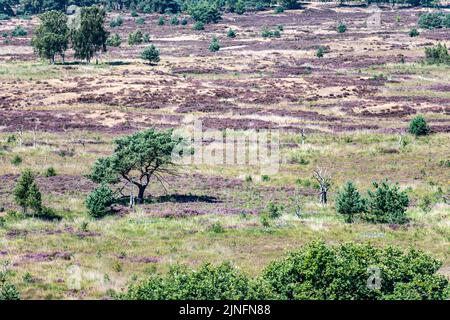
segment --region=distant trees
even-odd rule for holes
[[[149,129],[129,136],[121,137],[114,140],[116,146],[113,154],[108,157],[98,159],[94,164],[91,174],[89,176],[94,182],[114,185],[122,182],[126,184],[119,187],[118,192],[122,192],[127,185],[130,189],[130,198],[134,198],[133,191],[133,186],[138,188],[137,198],[138,202],[142,203],[144,199],[145,191],[153,178],[163,184],[163,174],[173,174],[174,163],[172,161],[172,153],[182,140],[172,137],[172,130],[162,131],[157,131],[153,129]]]
[[[67,50],[69,42],[69,29],[67,25],[67,17],[63,12],[51,10],[39,16],[40,22],[34,33],[31,43],[35,51],[41,58],[50,60],[50,63],[54,64],[56,55],[60,55],[64,63],[65,50]]]
[[[144,50],[141,54],[141,58],[144,60],[148,61],[149,64],[154,64],[159,62],[160,60],[160,54],[159,50],[153,45],[151,45],[144,49]]]
[[[426,47],[425,50],[425,61],[430,64],[450,64],[450,56],[448,52],[448,50],[445,44],[438,43],[436,46],[430,47]]]
[[[221,14],[219,10],[216,6],[211,4],[206,1],[200,1],[190,5],[188,9],[188,12],[195,21],[199,21],[206,24],[211,23],[217,23],[221,18]]]
[[[418,25],[422,28],[426,29],[445,28],[450,28],[450,13],[438,12],[432,12],[428,13],[422,13],[419,18]]]
[[[106,42],[108,38],[108,33],[103,26],[106,14],[105,10],[96,6],[86,7],[81,9],[80,26],[71,32],[72,45],[75,52],[75,57],[81,59],[85,60],[89,63],[96,52],[102,51],[106,51]]]

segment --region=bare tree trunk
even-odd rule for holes
[[[137,196],[138,203],[142,204],[144,201],[144,195],[146,187],[141,185],[142,186],[138,186],[138,198]]]

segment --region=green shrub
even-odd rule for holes
[[[296,9],[300,8],[300,4],[299,4],[298,0],[281,0],[280,2],[283,8],[290,9]]]
[[[262,278],[269,283],[273,292],[283,299],[343,300],[362,300],[405,299],[412,296],[416,299],[447,299],[448,280],[444,276],[436,274],[442,263],[413,248],[406,252],[394,247],[376,248],[369,244],[359,244],[349,243],[334,247],[327,246],[324,242],[315,241],[300,249],[290,253],[284,258],[269,264],[263,272]]]
[[[210,230],[211,232],[216,233],[223,233],[225,231],[221,223],[219,222],[215,222],[211,225]]]
[[[210,44],[208,49],[212,52],[216,52],[220,50],[220,45],[218,39],[215,37],[214,36]]]
[[[163,16],[160,16],[157,21],[157,25],[161,26],[165,24],[165,20]]]
[[[11,33],[11,36],[16,37],[23,37],[27,35],[27,31],[21,26],[16,26]]]
[[[412,28],[409,33],[409,36],[412,37],[416,37],[420,35],[420,34],[416,28]]]
[[[429,134],[430,130],[430,129],[424,117],[419,115],[415,117],[410,121],[408,131],[416,136],[423,136]]]
[[[420,15],[419,19],[418,24],[421,28],[430,29],[441,28],[443,25],[443,21],[445,17],[443,13],[439,12],[434,12],[436,13],[424,13]]]
[[[235,300],[272,298],[273,296],[264,283],[258,280],[254,280],[230,265],[229,263],[224,263],[218,266],[213,266],[209,264],[204,264],[198,271],[191,271],[185,266],[172,266],[167,275],[161,275],[153,274],[145,281],[130,286],[127,293],[118,295],[117,298],[121,299],[144,300]]]
[[[426,213],[430,212],[432,208],[434,203],[433,198],[429,195],[427,194],[421,198],[418,204],[419,208],[425,213]]]
[[[388,180],[386,180],[380,183],[374,182],[373,185],[375,189],[374,191],[368,191],[367,208],[367,213],[362,217],[366,220],[373,223],[388,223],[401,224],[407,222],[408,220],[406,216],[406,210],[409,204],[409,199],[405,191],[400,191],[397,184],[390,184]]]
[[[183,18],[181,21],[181,25],[185,26],[186,24],[187,26],[188,22],[186,18]]]
[[[269,202],[268,206],[267,207],[267,211],[269,218],[274,219],[280,218],[283,212],[284,208],[285,207],[281,204],[278,204],[274,202]]]
[[[316,51],[316,57],[321,58],[324,56],[325,52],[325,48],[321,46],[322,47],[319,47]]]
[[[11,272],[8,268],[9,262],[3,262],[0,271],[0,301],[19,300],[20,296],[16,288],[13,284],[9,282],[9,277],[11,273]]]
[[[137,10],[131,10],[131,16],[133,17],[137,17],[140,15],[135,11]]]
[[[278,14],[282,13],[284,12],[284,8],[281,6],[277,6],[274,10],[275,13]]]
[[[14,155],[11,160],[11,164],[16,166],[20,165],[23,161],[21,157],[18,155]]]
[[[22,173],[17,182],[13,191],[16,204],[22,208],[23,213],[27,214],[27,209],[30,208],[32,209],[34,214],[39,214],[42,209],[42,197],[38,187],[35,181],[35,177],[31,170],[27,169],[22,172]]]
[[[231,28],[229,29],[228,29],[227,33],[227,37],[230,38],[235,38],[236,36],[236,32]]]
[[[52,177],[57,175],[56,171],[54,167],[51,167],[47,168],[44,174],[45,177]]]
[[[180,22],[177,16],[173,16],[170,21],[171,24],[174,25],[179,25]]]
[[[139,18],[136,18],[135,23],[138,25],[144,25],[145,23],[145,18],[141,17],[137,17]]]
[[[195,23],[193,27],[193,30],[204,30],[204,23],[200,21],[198,21],[196,22]]]
[[[337,194],[336,202],[335,206],[338,213],[344,217],[345,221],[349,223],[354,222],[356,216],[365,211],[365,201],[361,196],[357,189],[352,182],[347,182],[343,189]]]
[[[148,61],[149,64],[154,64],[159,62],[160,60],[160,54],[159,50],[153,45],[151,45],[144,49],[144,50],[141,54],[141,58],[144,60]]]
[[[102,184],[92,191],[87,197],[85,203],[88,210],[89,215],[95,218],[100,218],[112,212],[111,206],[115,201],[113,192],[111,190],[106,184]]]
[[[108,46],[115,47],[119,47],[121,45],[122,41],[122,40],[119,34],[116,33],[107,39],[106,44]]]
[[[450,64],[450,56],[448,52],[447,48],[445,44],[438,43],[436,46],[430,47],[426,47],[425,50],[425,58],[427,63],[432,64]]]
[[[0,13],[0,21],[6,20],[10,20],[12,18],[8,15],[3,13]]]
[[[261,33],[261,36],[264,38],[279,38],[281,35],[280,30],[271,30],[266,27],[264,27]]]
[[[110,21],[110,27],[113,28],[118,27],[123,25],[123,20],[122,16],[119,15],[117,18]]]
[[[145,33],[143,36],[143,41],[144,43],[148,43],[151,42],[150,36],[149,33]]]
[[[345,33],[347,29],[347,26],[345,24],[341,22],[341,23],[338,24],[337,29],[338,33]]]
[[[143,35],[141,31],[139,30],[137,30],[129,34],[128,39],[128,44],[131,45],[141,44],[143,41]]]
[[[243,0],[238,0],[235,7],[235,12],[239,15],[241,15],[245,13],[246,12],[246,8],[245,1]]]
[[[221,15],[219,10],[216,6],[212,5],[206,1],[199,1],[189,6],[188,11],[189,15],[196,21],[202,22],[206,24],[211,23],[217,23],[221,19]]]

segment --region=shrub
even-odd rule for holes
[[[300,4],[299,4],[298,0],[281,0],[280,2],[283,8],[290,9],[296,9],[300,8]]]
[[[338,24],[337,29],[338,33],[345,33],[347,29],[346,25],[345,24],[341,22],[341,23]]]
[[[436,46],[432,47],[426,47],[425,50],[426,62],[430,64],[450,64],[450,56],[448,52],[447,48],[445,44],[438,43]]]
[[[163,16],[159,17],[157,21],[157,25],[161,26],[165,24],[165,20]]]
[[[280,217],[281,217],[282,213],[283,213],[284,207],[282,204],[278,204],[273,202],[269,202],[267,209],[268,217],[272,219],[276,219]]]
[[[27,35],[27,31],[21,26],[16,26],[11,33],[11,36],[16,37],[23,37]]]
[[[338,213],[344,216],[345,221],[349,223],[353,222],[356,216],[361,213],[365,211],[365,202],[352,182],[347,182],[343,189],[337,194],[336,203],[336,209]]]
[[[238,15],[241,15],[245,13],[246,11],[245,1],[243,0],[238,0],[236,4],[235,11]]]
[[[426,213],[430,212],[433,206],[433,200],[431,196],[428,194],[421,198],[418,204],[419,208],[425,213]]]
[[[149,33],[145,33],[143,36],[143,41],[144,43],[148,43],[151,42],[150,36]]]
[[[210,228],[210,231],[214,233],[223,233],[225,231],[223,227],[220,222],[216,222],[212,224]]]
[[[51,167],[47,168],[47,169],[44,174],[45,177],[52,177],[57,175],[56,170],[55,171],[54,167]]]
[[[144,25],[145,23],[145,19],[142,17],[138,17],[137,19],[136,17],[135,23],[138,25]]]
[[[266,27],[264,27],[261,33],[261,36],[264,38],[273,38],[277,37],[277,38],[281,36],[280,30],[273,30],[275,31],[270,30]]]
[[[278,14],[282,13],[284,12],[284,8],[281,6],[277,6],[274,10],[275,13]]]
[[[236,32],[231,28],[229,29],[228,29],[227,33],[227,37],[230,38],[235,38],[236,36]]]
[[[181,25],[183,25],[183,26],[188,24],[188,22],[186,18],[183,18],[181,21]]]
[[[444,14],[439,12],[434,12],[436,13],[424,13],[420,15],[418,23],[421,28],[430,29],[440,28],[443,26]]]
[[[361,300],[404,299],[413,296],[414,299],[446,299],[447,295],[448,281],[444,276],[436,274],[442,263],[413,248],[406,252],[394,247],[376,248],[369,244],[359,244],[349,243],[334,247],[327,246],[324,242],[315,241],[296,251],[291,252],[284,258],[269,264],[263,272],[262,279],[268,282],[273,292],[283,299],[346,300]]]
[[[116,33],[107,39],[106,44],[107,45],[113,47],[119,47],[121,45],[122,41],[121,37]]]
[[[316,55],[318,58],[322,58],[324,56],[325,52],[325,51],[324,47],[319,47],[316,51]]]
[[[368,191],[367,212],[363,217],[367,221],[375,223],[390,223],[401,224],[407,222],[406,211],[409,203],[409,199],[407,195],[404,191],[400,191],[397,184],[390,184],[388,180],[386,180],[380,183],[374,182],[375,191]]]
[[[35,214],[40,212],[42,208],[41,194],[35,180],[34,174],[29,169],[25,169],[22,173],[17,182],[13,191],[14,195],[15,201],[22,209],[23,213],[26,213],[28,208],[32,208]]]
[[[131,10],[131,16],[133,17],[137,17],[140,15],[135,11],[137,10]]]
[[[20,296],[15,286],[8,281],[8,278],[10,274],[10,270],[8,270],[8,262],[3,262],[2,269],[1,271],[0,269],[0,301],[19,300]]]
[[[0,21],[5,20],[9,20],[12,18],[8,15],[3,13],[0,13]]]
[[[122,16],[119,15],[117,18],[110,21],[110,27],[113,28],[118,27],[123,25],[123,20]]]
[[[144,60],[148,61],[150,65],[151,64],[158,63],[160,60],[160,53],[158,49],[153,45],[151,45],[144,49],[144,50],[141,54],[141,58]]]
[[[114,195],[110,188],[105,184],[101,184],[98,188],[94,189],[87,197],[85,203],[88,210],[89,215],[95,218],[100,218],[112,212],[111,206],[114,202]]]
[[[179,25],[180,22],[177,16],[173,16],[170,21],[171,24],[174,25]]]
[[[198,271],[191,271],[185,266],[176,265],[171,267],[167,275],[161,275],[153,274],[145,281],[130,286],[127,293],[118,295],[117,298],[122,299],[145,300],[219,300],[268,299],[273,297],[267,286],[262,281],[254,280],[230,265],[229,263],[224,263],[218,266],[213,266],[209,264],[204,264]]]
[[[16,166],[20,165],[23,161],[21,157],[18,155],[14,155],[11,160],[11,164]]]
[[[410,121],[408,131],[416,136],[421,136],[429,134],[430,130],[430,129],[424,117],[419,115],[415,117]]]
[[[188,11],[190,15],[195,21],[199,21],[205,23],[205,24],[210,23],[216,23],[221,20],[221,16],[220,12],[216,6],[210,4],[206,1],[199,1],[189,6]]]
[[[195,23],[193,27],[193,30],[204,30],[204,23],[200,21],[198,21],[196,22]]]
[[[412,28],[409,33],[409,36],[412,37],[416,37],[420,35],[420,34],[416,28]]]
[[[139,30],[137,30],[129,34],[128,39],[128,44],[131,45],[141,44],[143,41],[143,35],[141,31]]]
[[[214,36],[210,44],[208,49],[212,52],[216,52],[220,50],[220,45],[217,38],[215,37]]]

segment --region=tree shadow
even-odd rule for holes
[[[119,66],[130,65],[131,63],[132,62],[118,61],[108,61],[103,63],[106,65],[115,66]]]
[[[212,196],[202,195],[194,195],[190,194],[186,195],[180,194],[170,194],[172,195],[168,195],[160,196],[151,200],[153,201],[151,202],[162,203],[166,202],[183,203],[198,202],[215,203],[222,202],[217,198]]]

